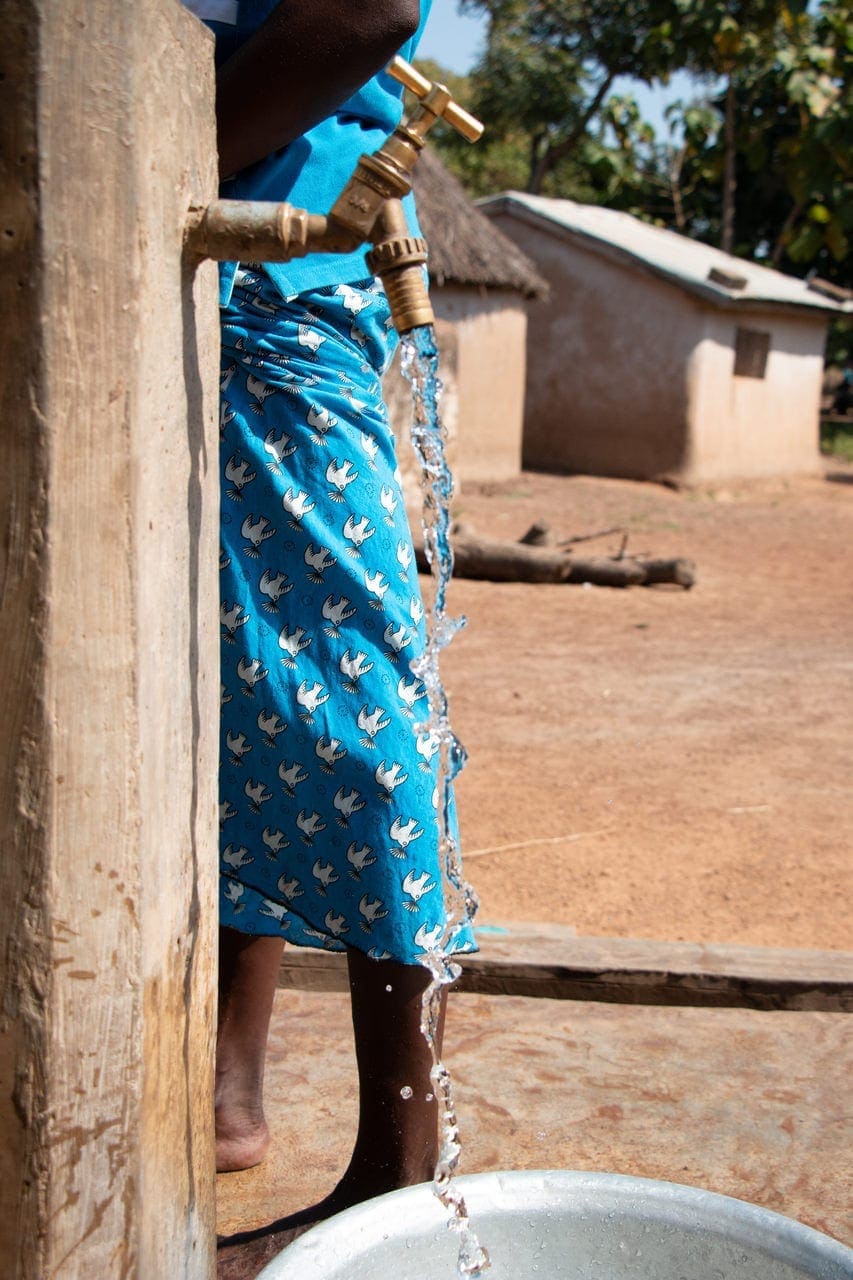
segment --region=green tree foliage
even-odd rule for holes
[[[445,159],[475,195],[512,187],[610,205],[802,275],[812,270],[839,283],[850,284],[851,199],[853,20],[848,0],[820,0],[815,12],[808,12],[803,0],[501,0],[459,0],[462,8],[486,14],[490,23],[486,51],[471,75],[451,88],[488,123],[485,141],[472,149],[450,137],[438,140]],[[657,140],[625,87],[624,76],[649,83],[664,82],[677,68],[692,71],[705,96],[676,108],[678,145]]]
[[[673,9],[671,0],[516,0],[463,0],[462,8],[486,13],[490,19],[486,51],[471,77],[474,110],[488,117],[496,138],[522,143],[527,152],[526,190],[541,192],[549,175],[576,152],[598,121],[617,77],[629,76],[648,82],[667,76],[675,64],[670,20],[665,15]]]
[[[853,221],[853,14],[834,0],[826,0],[814,15],[802,15],[777,23],[772,45],[740,68],[734,80],[735,122],[734,150],[738,196],[733,224],[733,250],[799,275],[812,271],[849,288],[853,283],[850,252]],[[720,179],[725,165],[725,94],[704,108],[683,111],[684,137],[679,178],[687,187],[678,194],[689,213],[685,230],[714,241],[723,217]]]

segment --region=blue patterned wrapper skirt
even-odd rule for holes
[[[414,964],[435,944],[445,926],[438,815],[438,744],[426,726],[429,710],[424,687],[409,665],[425,648],[425,620],[391,428],[381,394],[381,378],[394,351],[395,339],[382,286],[371,280],[284,298],[260,268],[242,267],[230,303],[223,311],[221,397],[221,764],[220,793],[221,923],[244,933],[280,936],[290,942],[336,950],[353,947],[379,958]],[[454,937],[453,950],[473,949],[471,929],[465,924]]]

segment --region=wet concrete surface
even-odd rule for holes
[[[519,997],[451,994],[445,1057],[455,1081],[463,1148],[461,1173],[517,1168],[604,1170],[695,1185],[771,1208],[853,1245],[853,1121],[850,1114],[849,1080],[853,1077],[853,1025],[846,1014],[630,1006]],[[258,1169],[218,1176],[218,1230],[224,1234],[255,1227],[313,1204],[330,1191],[346,1166],[355,1132],[357,1097],[347,995],[286,990],[277,992],[267,1071],[267,1109],[273,1137],[271,1154]]]

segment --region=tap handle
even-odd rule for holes
[[[420,100],[424,101],[437,90],[448,99],[447,103],[436,112],[471,143],[478,141],[484,131],[484,125],[450,98],[445,86],[430,81],[399,55],[394,57],[387,70],[390,75],[416,96]]]

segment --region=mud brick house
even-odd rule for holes
[[[800,280],[738,258],[620,212],[511,191],[479,202],[482,212],[529,257],[551,286],[550,299],[531,308],[528,327],[523,463],[526,468],[698,483],[714,480],[813,471],[818,465],[818,424],[825,339],[829,318],[851,308]]]
[[[524,410],[528,302],[546,295],[548,286],[525,255],[478,210],[459,183],[427,147],[419,159],[414,179],[420,224],[428,244],[430,287],[440,354],[440,374],[444,387],[442,410],[449,437],[448,452],[458,485],[467,480],[503,480],[517,475],[521,468],[523,414]],[[415,486],[414,461],[405,442],[411,417],[411,393],[399,373],[397,360],[384,385],[395,428],[401,439],[400,458],[410,500]]]

